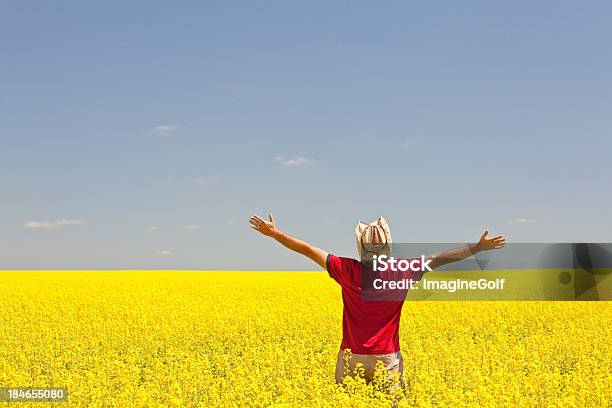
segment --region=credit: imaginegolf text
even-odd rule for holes
[[[420,287],[426,290],[441,290],[453,293],[459,290],[503,290],[505,285],[506,279],[498,278],[494,280],[490,280],[482,278],[477,280],[471,279],[437,280],[430,280],[423,278],[420,282]],[[420,258],[410,259],[397,259],[383,255],[373,255],[373,264],[374,270],[379,272],[394,271],[405,272],[409,271],[414,272],[423,272],[431,271],[429,264],[432,260],[425,260],[424,254]],[[372,280],[374,290],[395,290],[420,289],[416,285],[418,281],[408,278],[387,280],[380,278]]]

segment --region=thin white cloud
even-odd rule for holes
[[[521,224],[530,223],[534,223],[537,221],[533,219],[522,218],[524,217],[520,217],[509,221],[508,222],[508,223],[513,224]]]
[[[231,219],[229,220],[228,220],[225,222],[229,225],[234,225],[236,224],[235,220]]]
[[[23,227],[30,229],[49,229],[58,228],[71,225],[82,225],[86,223],[82,220],[74,219],[59,219],[61,220],[43,221],[30,221],[25,223]]]
[[[161,250],[157,252],[156,251],[156,255],[163,256],[168,256],[172,255],[172,252],[168,250]]]
[[[201,185],[209,185],[218,183],[225,176],[222,174],[212,174],[214,175],[209,175],[200,177],[195,179],[194,182]]]
[[[190,224],[192,225],[187,225],[185,228],[188,230],[198,231],[201,230],[201,226],[196,224]]]
[[[304,165],[312,162],[312,159],[310,159],[300,156],[292,158],[286,158],[283,156],[276,156],[275,159],[277,161],[281,164],[285,166],[291,166],[295,167]]]
[[[153,133],[157,134],[158,135],[165,136],[170,135],[176,132],[179,128],[179,126],[175,125],[163,124],[165,125],[159,125],[153,128]]]

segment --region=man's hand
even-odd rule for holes
[[[278,233],[276,226],[275,221],[271,213],[269,213],[269,221],[266,221],[257,215],[253,215],[249,220],[249,223],[252,228],[264,235],[272,237]]]
[[[489,232],[487,228],[482,235],[479,241],[474,246],[475,253],[476,252],[484,251],[503,248],[506,243],[506,239],[504,236],[500,235],[491,238],[487,237]]]
[[[270,212],[269,215],[269,221],[266,221],[257,215],[250,216],[249,223],[252,228],[262,234],[273,238],[281,244],[291,250],[301,254],[307,257],[319,265],[322,269],[326,270],[326,261],[328,254],[324,251],[288,234],[282,232],[277,229],[275,221]]]
[[[467,258],[479,252],[484,251],[503,248],[506,243],[506,238],[501,235],[496,236],[492,238],[488,238],[488,230],[485,230],[478,242],[473,244],[457,248],[451,249],[440,254],[427,257],[430,261],[429,266],[431,269],[435,269],[439,267],[453,262],[457,262]]]

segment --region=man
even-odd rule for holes
[[[357,248],[361,261],[349,258],[337,257],[277,229],[274,219],[270,213],[268,222],[255,214],[249,219],[250,226],[262,234],[273,238],[286,247],[309,258],[330,274],[342,287],[343,308],[343,337],[340,351],[337,358],[336,373],[336,382],[341,383],[346,375],[355,376],[357,363],[363,364],[363,373],[367,381],[372,381],[376,370],[377,361],[381,363],[388,380],[398,376],[403,386],[403,360],[399,345],[399,326],[402,307],[405,297],[406,291],[401,291],[390,298],[367,298],[364,293],[372,293],[372,281],[368,278],[373,256],[390,255],[392,242],[390,228],[383,217],[370,224],[358,223],[355,232]],[[486,229],[477,243],[449,250],[440,254],[424,257],[424,263],[432,270],[446,264],[464,259],[479,252],[502,248],[506,242],[506,238],[500,235],[490,238]],[[424,269],[418,271],[411,270],[399,274],[397,270],[386,272],[385,278],[406,279],[417,281],[421,279]]]

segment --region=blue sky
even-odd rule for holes
[[[612,5],[607,2],[383,2],[241,2],[41,2],[0,0],[0,268],[85,268],[312,269],[312,265],[249,230],[248,215],[273,211],[280,228],[340,255],[353,256],[353,225],[385,215],[397,242],[465,242],[475,239],[485,226],[515,242],[612,242],[612,165],[612,74]]]

